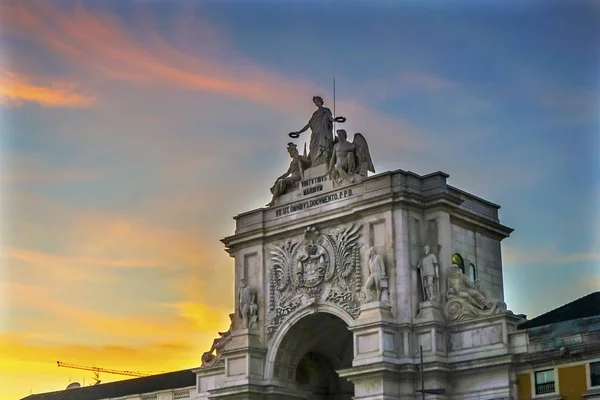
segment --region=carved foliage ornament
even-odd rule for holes
[[[336,304],[344,309],[356,319],[360,311],[360,293],[362,281],[358,240],[360,236],[361,225],[347,228],[337,228],[330,234],[321,234],[314,226],[306,229],[303,240],[296,242],[288,240],[271,250],[270,291],[269,311],[266,329],[270,336],[277,330],[286,315],[307,304],[310,300],[315,301],[322,300]]]

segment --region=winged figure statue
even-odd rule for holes
[[[332,180],[338,184],[346,182],[351,183],[356,183],[361,181],[366,178],[369,171],[375,174],[375,169],[372,161],[367,142],[363,135],[360,132],[355,134],[352,142],[347,141],[347,134],[345,130],[340,129],[336,131],[337,135],[329,165],[329,175]]]

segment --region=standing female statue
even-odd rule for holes
[[[309,121],[300,131],[290,133],[289,136],[293,138],[297,138],[308,129],[311,128],[310,149],[309,156],[312,162],[311,164],[313,167],[328,162],[331,155],[331,151],[333,144],[333,125],[334,119],[330,109],[323,106],[324,102],[321,96],[313,96],[313,103],[317,106],[317,110],[313,114]],[[335,119],[336,122],[344,122],[346,118],[340,117]]]

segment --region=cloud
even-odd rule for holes
[[[50,274],[55,279],[59,279],[65,282],[83,281],[94,282],[103,282],[110,281],[110,276],[103,271],[96,270],[88,267],[91,265],[99,265],[101,260],[69,258],[69,257],[48,254],[26,249],[3,247],[0,259],[10,273],[11,268],[18,268],[13,261],[20,261],[26,264],[33,266],[35,272],[43,274]],[[103,266],[108,262],[116,263],[115,260],[104,260]]]
[[[12,200],[18,200],[11,210],[12,220],[19,222],[10,225],[4,250],[4,264],[7,272],[15,278],[21,277],[46,275],[46,282],[53,282],[61,287],[66,287],[76,281],[113,283],[127,270],[140,270],[155,271],[156,279],[163,279],[164,290],[185,301],[196,301],[216,307],[229,303],[230,299],[221,297],[232,292],[230,260],[219,245],[219,234],[215,235],[213,224],[189,224],[190,215],[200,212],[215,217],[210,208],[203,208],[201,203],[196,203],[196,209],[179,210],[175,207],[183,199],[194,200],[190,196],[198,192],[193,190],[189,195],[184,192],[156,201],[152,199],[139,202],[139,212],[125,213],[80,209],[38,196],[22,195]],[[51,253],[31,246],[36,243],[55,243]],[[88,293],[102,293],[106,285],[88,289]],[[187,226],[180,223],[187,220]]]
[[[93,172],[73,171],[16,171],[14,170],[10,171],[4,170],[6,171],[0,171],[0,182],[8,182],[12,183],[19,182],[47,182],[70,181],[87,181],[99,178],[101,175]]]
[[[96,267],[100,266],[122,268],[133,268],[156,267],[158,264],[145,260],[111,259],[104,258],[74,257],[70,256],[58,255],[30,250],[17,248],[11,248],[9,247],[4,249],[3,256],[10,259],[15,259],[34,264],[46,265],[50,264],[55,265],[68,265],[77,264],[80,268],[91,267]]]
[[[565,254],[557,252],[554,246],[546,246],[545,248],[537,249],[533,249],[529,251],[521,251],[505,248],[503,251],[503,263],[510,266],[523,265],[543,264],[554,265],[561,265],[573,263],[588,262],[600,262],[600,253],[596,252],[571,253]]]
[[[419,72],[408,72],[410,73],[401,74],[398,80],[403,86],[413,87],[430,91],[436,91],[454,88],[458,86],[456,83],[452,82],[441,76]]]
[[[285,93],[281,85],[288,87],[292,85],[253,66],[245,67],[245,79],[233,76],[232,68],[211,60],[187,54],[174,48],[153,30],[145,32],[149,43],[138,42],[125,28],[119,19],[114,15],[98,11],[91,13],[80,3],[67,12],[49,3],[37,3],[34,10],[23,3],[14,3],[3,7],[3,13],[13,33],[18,32],[39,41],[76,64],[82,64],[111,78],[140,84],[169,85],[185,89],[202,90],[236,96],[272,105],[281,104],[281,96],[276,100],[270,96],[275,90],[270,86],[278,86],[278,92]],[[199,20],[199,24],[206,25],[207,21]]]
[[[597,276],[591,277],[583,277],[580,282],[581,286],[590,290],[594,292],[600,291],[600,271]]]
[[[11,331],[48,332],[49,337],[38,337],[32,342],[60,344],[66,341],[84,343],[108,344],[119,343],[143,344],[156,342],[191,343],[199,343],[193,338],[200,338],[200,345],[204,346],[209,345],[218,330],[226,329],[229,321],[227,310],[187,302],[161,303],[154,305],[168,312],[147,314],[110,315],[92,308],[80,306],[66,295],[64,300],[58,300],[54,294],[54,290],[40,285],[7,283],[1,283],[0,287],[8,294],[7,299],[18,306],[20,313],[6,313],[7,322],[13,326],[15,322],[26,322],[19,328],[13,328]],[[27,316],[31,310],[36,311],[35,318]],[[48,340],[52,335],[56,335],[56,341]],[[76,339],[72,334],[78,334]]]
[[[352,82],[352,86],[357,88],[356,92],[356,96],[361,96],[373,100],[381,101],[405,95],[409,93],[413,96],[417,91],[421,94],[440,94],[437,92],[460,88],[460,85],[447,79],[440,75],[419,71],[406,71],[393,76],[379,77],[361,82]]]
[[[4,155],[2,161],[5,166],[0,172],[0,184],[5,183],[12,184],[16,183],[51,182],[86,181],[96,180],[106,175],[97,171],[87,171],[81,168],[77,169],[57,166],[55,161],[53,162],[41,155],[28,155],[21,152],[11,151]]]
[[[44,107],[61,107],[72,108],[91,107],[95,102],[96,98],[77,93],[75,84],[54,81],[35,83],[31,82],[31,78],[18,74],[10,72],[0,72],[0,105],[22,105],[26,103],[36,103]]]
[[[220,57],[199,55],[179,49],[158,32],[151,18],[142,12],[139,20],[133,21],[140,32],[135,36],[116,15],[96,10],[92,13],[79,3],[71,9],[61,9],[49,3],[37,3],[33,6],[21,2],[2,6],[2,11],[11,34],[24,36],[35,42],[39,42],[74,65],[78,65],[96,80],[98,76],[144,87],[168,87],[191,91],[201,91],[246,100],[287,113],[304,115],[307,120],[311,107],[310,100],[313,94],[322,92],[322,88],[317,87],[308,79],[285,76],[259,65],[228,47],[219,48]],[[374,112],[359,102],[340,102],[340,109],[362,122],[355,130],[376,129],[386,136],[402,141],[407,148],[418,146],[423,142],[421,133],[405,121]],[[428,79],[414,75],[411,82],[418,81],[431,87],[439,87],[442,80]],[[218,36],[217,31],[208,21],[196,18],[195,23],[211,33],[211,37]],[[180,31],[175,34],[177,42],[185,42]],[[189,24],[194,13],[188,13],[184,20]]]

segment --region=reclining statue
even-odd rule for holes
[[[230,342],[231,338],[231,332],[233,328],[233,322],[235,315],[233,313],[229,315],[231,321],[229,329],[225,332],[218,332],[220,337],[213,340],[213,343],[209,351],[204,353],[201,359],[202,363],[201,366],[206,366],[214,364],[219,356],[222,349]]]
[[[265,206],[269,207],[273,206],[279,197],[294,190],[294,189],[298,187],[299,183],[303,178],[304,170],[309,168],[311,165],[311,161],[309,157],[299,154],[298,150],[295,144],[290,142],[287,146],[288,153],[292,159],[289,166],[288,170],[278,178],[270,190],[272,194],[272,200]]]
[[[447,281],[448,286],[446,295],[447,299],[445,310],[446,316],[449,321],[458,321],[470,316],[473,317],[489,315],[500,313],[506,311],[506,304],[500,300],[487,297],[483,288],[479,282],[472,282],[462,271],[458,265],[454,264],[450,269]]]

